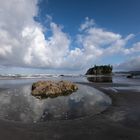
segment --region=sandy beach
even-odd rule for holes
[[[92,139],[99,140],[103,140],[101,139],[110,140],[139,140],[140,138],[140,111],[139,107],[140,103],[139,101],[140,99],[140,95],[139,91],[125,89],[121,88],[116,90],[116,89],[112,87],[122,87],[126,86],[130,86],[126,84],[100,83],[86,83],[82,82],[79,84],[82,84],[90,86],[102,91],[112,99],[112,105],[109,107],[104,111],[96,115],[87,116],[82,118],[78,118],[73,120],[49,121],[42,123],[27,123],[15,122],[4,120],[0,120],[0,140],[56,140],[58,139],[63,140],[94,140]]]

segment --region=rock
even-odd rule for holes
[[[32,90],[31,94],[37,98],[41,99],[50,97],[51,98],[57,97],[58,96],[62,96],[62,95],[64,96],[72,93],[78,90],[78,86],[75,84],[71,82],[67,81],[54,82],[52,81],[39,81],[35,83],[34,82],[32,86]]]
[[[133,78],[133,74],[129,75],[128,74],[127,78]]]
[[[86,75],[101,75],[112,74],[113,67],[110,65],[104,65],[96,66],[96,65],[93,67],[88,69],[86,73]]]

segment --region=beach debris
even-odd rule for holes
[[[70,94],[71,94],[76,91],[78,90],[78,86],[75,84],[69,81],[61,81],[57,82],[51,81],[39,81],[32,84],[32,89],[31,94],[37,98],[40,99],[49,98],[47,97],[53,98],[59,96],[64,96]]]

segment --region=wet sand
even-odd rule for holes
[[[73,120],[55,121],[50,121],[43,123],[30,124],[26,124],[18,122],[12,122],[8,121],[0,120],[0,140],[59,140],[57,139],[64,140],[119,140],[139,140],[140,138],[140,107],[139,109],[140,103],[140,92],[136,91],[124,90],[113,90],[109,87],[118,86],[124,86],[124,85],[120,84],[104,83],[105,84],[98,83],[100,84],[86,83],[80,83],[82,84],[86,84],[90,86],[92,86],[102,91],[106,94],[111,97],[112,101],[112,104],[108,109],[97,115],[92,116],[88,116],[83,118]],[[129,86],[130,85],[126,85],[125,86]]]

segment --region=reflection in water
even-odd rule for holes
[[[100,82],[98,83],[103,82],[112,82],[112,76],[93,76],[91,77],[87,77],[87,80],[90,82]]]
[[[98,113],[102,111],[108,107],[111,103],[111,101],[109,97],[97,90],[91,87],[84,85],[80,85],[79,83],[79,90],[76,92],[68,96],[63,96],[51,99],[52,98],[49,98],[42,100],[37,99],[30,94],[31,90],[31,86],[30,85],[19,87],[21,88],[2,91],[1,90],[0,97],[0,118],[5,119],[16,121],[29,122],[37,122],[51,120],[63,120],[72,119],[80,117],[83,117],[91,114],[93,115]]]

